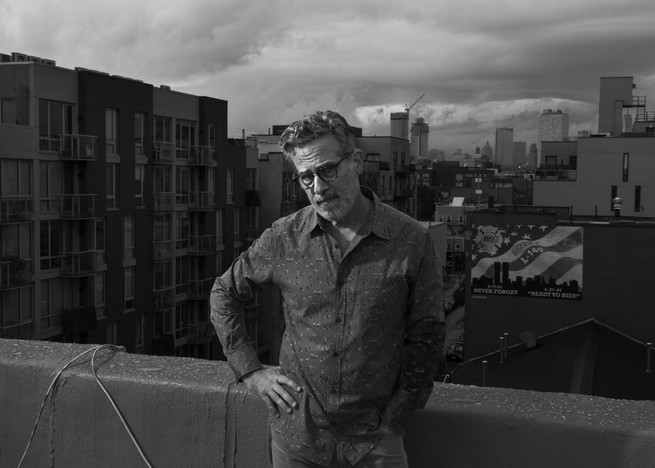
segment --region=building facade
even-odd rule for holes
[[[570,207],[572,214],[582,216],[626,216],[650,218],[655,217],[655,161],[652,156],[655,151],[655,112],[645,111],[646,98],[642,96],[631,96],[635,87],[631,77],[601,78],[599,106],[599,134],[578,137],[577,141],[544,143],[542,166],[535,173],[534,192],[534,205]],[[613,201],[616,197],[622,201],[618,214]]]
[[[560,110],[544,109],[539,118],[538,137],[538,152],[541,157],[542,155],[542,143],[545,141],[563,141],[568,139],[569,135],[569,116]]]
[[[428,152],[429,124],[422,118],[418,118],[412,123],[411,130],[411,156],[417,156],[428,157]]]
[[[81,68],[73,70],[57,67],[55,62],[13,54],[0,56],[0,223],[1,239],[0,294],[3,306],[0,312],[0,337],[119,344],[130,352],[216,358],[221,352],[209,320],[209,294],[214,278],[245,248],[257,205],[247,195],[255,189],[256,167],[249,166],[245,148],[227,143],[227,101],[179,93],[166,86],[157,87],[137,80]]]
[[[503,167],[511,164],[513,160],[514,150],[513,141],[514,143],[513,128],[498,128],[497,127],[495,137],[494,163]]]

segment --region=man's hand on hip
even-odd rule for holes
[[[299,408],[299,404],[289,390],[294,391],[298,393],[302,392],[302,388],[290,378],[280,374],[277,368],[267,368],[254,371],[248,374],[241,379],[250,391],[261,398],[264,402],[273,416],[279,417],[280,410],[287,413],[292,413],[293,409]]]

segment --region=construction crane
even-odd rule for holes
[[[417,99],[409,106],[406,105],[405,112],[406,110],[407,116],[408,121],[409,119],[409,111],[426,95],[424,94]]]

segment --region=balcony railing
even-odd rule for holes
[[[553,169],[543,168],[535,170],[535,180],[546,181],[577,181],[577,169]]]
[[[152,144],[151,159],[151,163],[166,164],[172,164],[174,159],[175,151],[175,147],[173,143],[163,142],[156,142]]]
[[[96,144],[97,136],[86,135],[68,134],[66,135],[62,135],[59,150],[60,160],[69,161],[96,161],[97,159]]]
[[[199,300],[208,299],[214,282],[214,278],[209,277],[202,280],[193,280],[189,281],[189,300]]]
[[[190,236],[189,241],[189,248],[188,253],[191,255],[206,255],[212,253],[214,250],[214,235],[205,235],[203,236]]]
[[[61,274],[65,277],[78,277],[91,275],[106,270],[106,264],[104,258],[104,251],[92,250],[80,252],[62,252],[61,255],[62,262],[61,267]]]
[[[13,223],[30,221],[32,212],[32,196],[2,196],[0,199],[0,222],[5,223]]]
[[[206,322],[202,323],[188,323],[188,333],[187,342],[190,344],[200,344],[207,343],[213,340],[215,333],[214,329],[211,322]]]
[[[162,241],[153,241],[153,261],[161,261],[170,260],[174,258],[175,250],[175,240],[164,240]]]
[[[96,217],[96,209],[95,204],[96,194],[65,194],[61,196],[61,209],[60,213],[62,218],[69,219],[87,219]]]
[[[153,310],[161,312],[165,310],[174,308],[175,302],[176,287],[168,287],[163,289],[157,289],[153,290]]]
[[[152,209],[156,212],[169,212],[174,211],[175,205],[175,194],[168,192],[163,192],[157,193],[153,193],[153,204]]]
[[[214,191],[193,191],[189,193],[189,210],[196,211],[202,211],[211,210],[215,206],[214,199]]]
[[[191,149],[188,161],[188,165],[197,166],[216,166],[215,153],[214,149],[210,146],[196,146],[191,148]]]
[[[0,322],[0,338],[9,339],[26,340],[33,339],[34,335],[34,332],[32,320],[25,320],[21,321],[14,321]]]
[[[28,284],[32,279],[32,261],[19,258],[9,258],[5,257],[0,262],[0,289],[9,289],[22,286]]]

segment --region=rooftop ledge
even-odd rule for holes
[[[655,402],[618,400],[580,395],[513,390],[438,383],[425,409],[416,413],[406,434],[405,443],[411,467],[581,467],[608,468],[653,466],[655,458]],[[225,362],[131,354],[104,348],[97,351],[94,360],[97,376],[115,402],[147,460],[155,467],[268,467],[267,414],[265,407],[241,385],[234,383],[232,374]],[[0,467],[16,467],[22,457],[46,393],[54,378],[66,364],[83,352],[88,352],[62,372],[47,401],[22,467],[82,467],[147,466],[116,412],[94,377],[91,367],[92,345],[84,345],[0,339]]]

